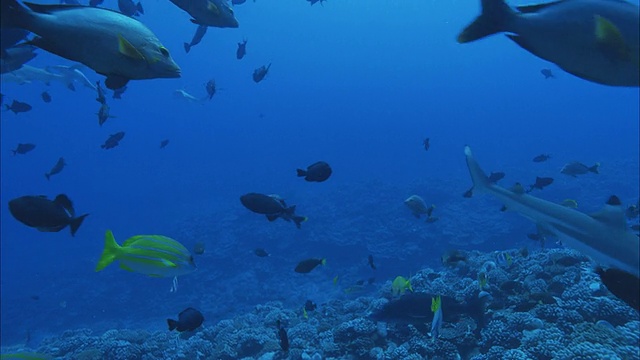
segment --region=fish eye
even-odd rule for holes
[[[163,46],[159,47],[159,49],[160,53],[166,57],[170,56],[169,55],[169,51],[164,47]]]

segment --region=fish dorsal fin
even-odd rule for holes
[[[141,235],[139,235],[131,237],[124,242],[123,242],[121,246],[123,247],[127,247],[132,245],[139,240],[145,237]]]
[[[136,49],[134,45],[127,40],[120,34],[118,34],[118,48],[120,53],[129,58],[137,60],[145,60],[145,57]]]
[[[601,50],[610,58],[618,60],[625,60],[629,59],[630,55],[629,47],[627,45],[618,27],[609,20],[599,15],[595,15],[595,38]]]
[[[538,12],[543,9],[553,6],[554,6],[565,1],[566,0],[558,0],[560,1],[548,2],[550,3],[534,4],[530,5],[516,6],[516,8],[519,12],[524,13],[534,13]]]
[[[69,214],[72,217],[76,216],[75,215],[75,211],[72,204],[71,200],[65,195],[63,194],[59,194],[54,200],[53,202],[58,205],[62,206]]]
[[[622,229],[626,228],[626,222],[623,208],[619,199],[617,196],[611,196],[607,202],[602,210],[596,213],[592,214],[591,213],[591,217],[605,224],[618,229]]]

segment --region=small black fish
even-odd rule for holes
[[[259,257],[267,257],[271,255],[265,250],[261,248],[257,248],[254,250],[254,254]]]
[[[165,148],[168,144],[169,143],[169,139],[166,139],[161,141],[160,146],[161,149]]]
[[[60,157],[57,162],[48,173],[44,174],[48,181],[49,179],[50,181],[50,176],[60,173],[64,168],[67,165],[63,157]]]
[[[278,335],[280,345],[283,352],[288,352],[290,347],[287,331],[285,330],[280,321],[281,320],[277,320],[277,337]]]
[[[267,66],[264,66],[264,65],[254,70],[252,77],[253,77],[254,82],[258,83],[262,81],[265,77],[270,69],[271,63]]]
[[[204,254],[205,250],[205,244],[202,242],[197,242],[194,246],[193,250],[195,254],[200,255]]]
[[[376,266],[375,266],[373,257],[370,253],[370,255],[368,255],[368,265],[374,270],[376,270]]]
[[[355,285],[360,286],[364,285],[365,281],[366,280],[362,280],[362,279],[357,281],[356,280]]]
[[[306,170],[301,169],[297,169],[297,177],[305,177],[305,180],[311,182],[322,182],[328,179],[332,175],[332,170],[329,164],[323,161],[319,161],[309,166]]]
[[[186,53],[189,53],[192,47],[200,43],[207,31],[208,27],[207,25],[199,25],[196,30],[193,37],[190,43],[183,43],[184,48]]]
[[[471,198],[473,195],[473,187],[464,192],[462,196],[465,198]]]
[[[538,162],[536,163],[543,162],[544,162],[551,158],[551,155],[547,154],[541,154],[539,155],[538,155],[533,158],[533,162]]]
[[[316,311],[314,310],[318,307],[317,306],[314,302],[310,300],[306,300],[304,307],[306,311]]]
[[[454,250],[449,250],[444,253],[441,257],[441,261],[443,265],[451,265],[456,266],[458,263],[467,261],[467,254],[459,250],[453,249]]]
[[[103,89],[99,81],[96,82],[96,86],[97,96],[96,101],[102,104],[102,105],[106,105],[106,100],[104,87]]]
[[[546,69],[540,69],[541,74],[543,75],[545,79],[554,78],[555,78],[554,74],[553,74],[551,69],[544,68]]]
[[[488,178],[489,182],[492,183],[497,183],[497,182],[505,177],[505,173],[503,172],[491,172],[490,176]]]
[[[124,138],[125,134],[125,132],[118,132],[116,133],[109,136],[109,137],[101,147],[101,148],[106,149],[110,149],[115,147],[118,146],[120,141]]]
[[[31,299],[36,301],[39,300],[40,300],[40,296],[38,295],[31,295],[30,297]]]
[[[430,147],[430,138],[427,138],[423,140],[423,144],[425,151],[428,151]]]
[[[33,150],[36,146],[35,144],[28,144],[30,143],[25,144],[19,143],[21,144],[18,144],[15,150],[11,150],[13,155],[15,156],[17,154],[25,154]]]
[[[208,81],[206,85],[206,91],[209,97],[209,99],[210,101],[215,94],[216,92],[216,85],[215,80],[212,79]]]
[[[295,272],[300,273],[309,273],[318,266],[321,265],[325,265],[326,263],[326,259],[312,258],[310,259],[304,260],[297,264],[297,265],[294,270]]]
[[[127,16],[133,17],[134,16],[139,16],[143,14],[144,14],[144,10],[140,2],[139,1],[136,5],[132,0],[118,0],[118,7],[121,13]]]
[[[637,205],[631,204],[633,205],[629,205],[625,211],[625,215],[627,218],[627,219],[631,220],[639,216],[640,216],[640,201]]]
[[[103,0],[90,0],[89,3],[89,5],[93,7],[97,7],[97,6],[102,4],[105,1]]]
[[[32,110],[32,106],[26,103],[15,100],[14,99],[11,105],[5,105],[6,110],[12,111],[15,114],[26,112]]]
[[[201,312],[193,308],[189,307],[181,312],[178,317],[178,320],[167,319],[168,326],[170,331],[175,329],[179,332],[190,331],[194,331],[203,324],[204,318]]]
[[[269,221],[273,221],[279,218],[281,218],[286,221],[293,221],[298,229],[301,227],[301,223],[307,220],[307,218],[303,216],[299,216],[295,214],[295,205],[288,207],[284,201],[275,195],[267,195],[256,193],[248,193],[240,197],[241,203],[249,210],[256,213],[265,215]]]
[[[311,3],[309,4],[312,6],[317,3],[319,2],[321,6],[323,6],[323,2],[327,1],[325,0],[306,0]]]
[[[118,89],[115,89],[113,92],[112,98],[117,99],[121,99],[122,94],[127,90],[127,86],[124,86]]]
[[[241,42],[237,43],[238,47],[236,53],[236,58],[239,60],[243,58],[246,54],[246,48],[247,40],[243,38],[243,42]]]
[[[43,196],[23,196],[9,201],[9,210],[13,217],[25,225],[36,229],[43,232],[57,232],[70,225],[71,235],[74,236],[87,214],[77,217],[71,201],[66,195],[60,194],[54,200],[50,200]]]
[[[536,180],[534,184],[530,185],[530,189],[526,192],[530,192],[534,189],[537,189],[542,190],[546,187],[553,183],[554,179],[549,177],[536,177]]]
[[[605,270],[598,266],[595,271],[600,277],[601,280],[612,294],[626,303],[637,311],[640,311],[640,278],[624,271],[612,268]]]
[[[42,100],[46,103],[50,103],[52,100],[51,95],[46,91],[45,91],[41,93],[41,96]]]

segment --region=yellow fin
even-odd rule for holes
[[[111,231],[107,230],[105,234],[105,246],[95,270],[97,272],[102,270],[116,259],[121,247],[117,243]]]
[[[441,305],[441,298],[439,295],[435,298],[432,298],[431,310],[435,313],[440,307]]]
[[[127,40],[123,36],[119,34],[118,37],[118,48],[119,52],[127,57],[138,60],[145,60],[144,56]]]
[[[121,262],[119,266],[122,270],[128,271],[131,272],[136,272],[128,266]]]
[[[595,15],[595,20],[596,24],[595,29],[595,34],[596,40],[606,54],[613,57],[614,59],[623,60],[627,60],[630,55],[629,49],[619,29],[609,20],[599,15]]]

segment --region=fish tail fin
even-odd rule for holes
[[[107,230],[105,234],[105,244],[104,249],[96,267],[96,272],[101,271],[115,260],[119,251],[121,247],[117,243],[111,231]]]
[[[294,216],[292,219],[294,222],[297,228],[300,229],[302,223],[308,220],[308,218],[304,216]]]
[[[296,172],[297,172],[297,176],[299,177],[303,177],[307,175],[307,171],[306,171],[302,169],[297,169]]]
[[[471,150],[469,146],[465,146],[464,152],[465,152],[467,166],[469,170],[473,183],[473,189],[479,191],[483,191],[491,185],[488,178],[486,174],[480,167],[473,156]]]
[[[595,173],[595,174],[599,174],[599,169],[600,163],[596,163],[596,164],[589,168],[589,171]]]
[[[189,53],[191,46],[190,44],[185,42],[184,44],[183,42],[184,48],[186,53]]]
[[[458,43],[466,43],[474,41],[490,35],[508,30],[507,24],[510,18],[514,16],[515,12],[506,4],[504,0],[481,0],[482,11],[480,15],[460,33],[457,39]]]
[[[29,21],[31,10],[16,0],[2,0],[0,6],[1,14],[0,19],[3,28],[24,28]]]
[[[167,319],[167,323],[168,325],[169,331],[171,331],[177,328],[178,324],[178,322],[174,320],[170,319]]]
[[[84,220],[89,214],[84,214],[84,215],[74,218],[71,220],[70,227],[71,234],[73,237],[81,225]]]

